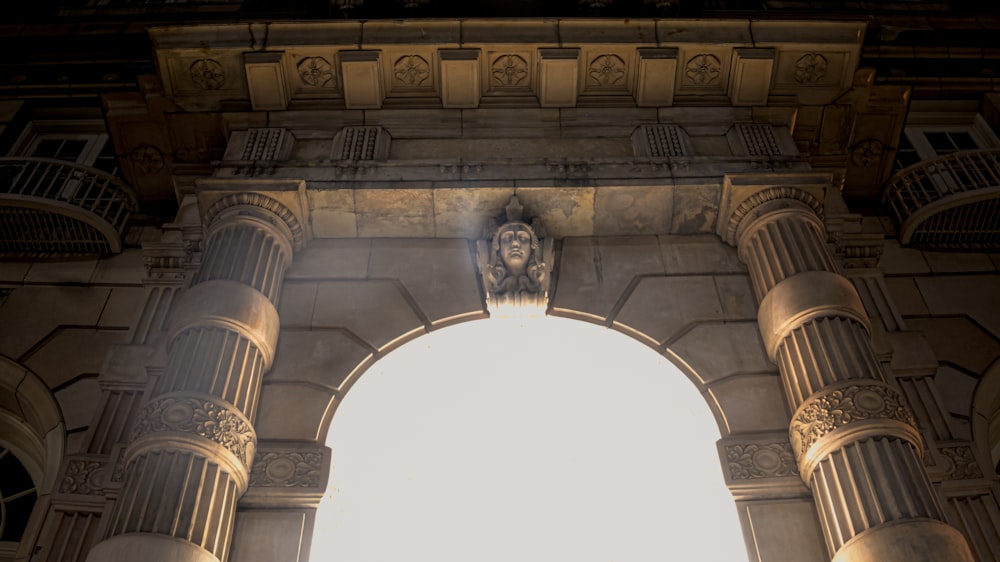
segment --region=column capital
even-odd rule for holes
[[[199,206],[203,209],[203,222],[210,229],[216,220],[239,215],[239,210],[248,211],[248,215],[263,219],[288,232],[291,237],[289,241],[295,250],[302,249],[311,236],[308,217],[308,207],[305,194],[305,182],[300,180],[274,180],[205,178],[197,181]],[[265,211],[265,214],[249,213],[253,210]]]
[[[824,213],[823,202],[826,190],[833,184],[829,174],[807,173],[809,174],[751,174],[727,175],[724,180],[717,231],[720,237],[734,247],[738,242],[738,231],[748,218],[752,218],[757,215],[752,212],[763,204],[773,201],[798,201],[810,209],[822,220]]]

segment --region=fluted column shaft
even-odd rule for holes
[[[227,560],[237,499],[246,491],[257,440],[253,427],[262,379],[272,361],[278,334],[277,299],[285,269],[290,262],[294,244],[292,231],[283,218],[271,210],[248,204],[235,204],[218,212],[206,231],[206,246],[201,269],[173,312],[165,368],[145,406],[140,410],[125,457],[127,467],[120,496],[108,524],[108,538],[94,548],[87,561],[110,560],[154,562],[214,562]]]
[[[758,320],[767,351],[780,370],[792,416],[790,438],[803,479],[812,491],[829,551],[836,562],[874,561],[889,562],[972,561],[971,553],[960,532],[944,523],[943,512],[921,461],[922,442],[913,416],[900,393],[887,384],[870,342],[868,318],[854,285],[839,273],[825,242],[824,225],[802,192],[790,197],[762,197],[742,218],[735,233],[739,256],[748,268],[759,307]]]

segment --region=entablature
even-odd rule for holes
[[[591,104],[649,107],[713,105],[762,106],[771,102],[829,104],[850,87],[860,54],[864,22],[803,22],[732,20],[538,20],[437,20],[292,23],[288,22],[157,27],[150,30],[167,95],[188,111],[214,110],[236,101],[258,110],[277,110],[322,105],[355,109],[442,107],[469,108],[502,105],[566,108]]]

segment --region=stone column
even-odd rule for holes
[[[106,539],[93,548],[87,561],[214,562],[227,560],[237,499],[246,491],[257,442],[253,424],[263,375],[271,365],[280,326],[275,305],[283,276],[302,233],[293,214],[275,200],[256,194],[239,194],[223,198],[206,211],[206,243],[201,269],[175,308],[168,338],[166,367],[137,418],[125,456],[126,470],[119,498],[108,522]]]
[[[854,285],[839,273],[827,244],[819,201],[803,191],[790,188],[771,188],[753,194],[735,210],[729,227],[730,242],[737,244],[740,259],[747,265],[759,307],[758,320],[765,346],[772,361],[778,364],[792,415],[790,438],[803,479],[812,492],[829,551],[834,562],[957,562],[974,560],[960,531],[946,524],[941,506],[922,463],[922,441],[913,416],[903,397],[886,382],[871,344],[868,317]]]

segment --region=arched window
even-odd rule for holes
[[[0,446],[0,543],[16,543],[20,541],[37,498],[36,487],[29,473],[10,449]]]
[[[328,443],[333,452],[330,490],[317,515],[311,559],[374,562],[405,560],[504,562],[511,560],[644,561],[671,559],[706,562],[746,560],[746,550],[731,494],[725,487],[717,449],[718,425],[695,385],[661,355],[620,333],[572,320],[546,317],[543,322],[514,323],[492,320],[446,328],[413,341],[383,358],[353,386],[333,417]]]

